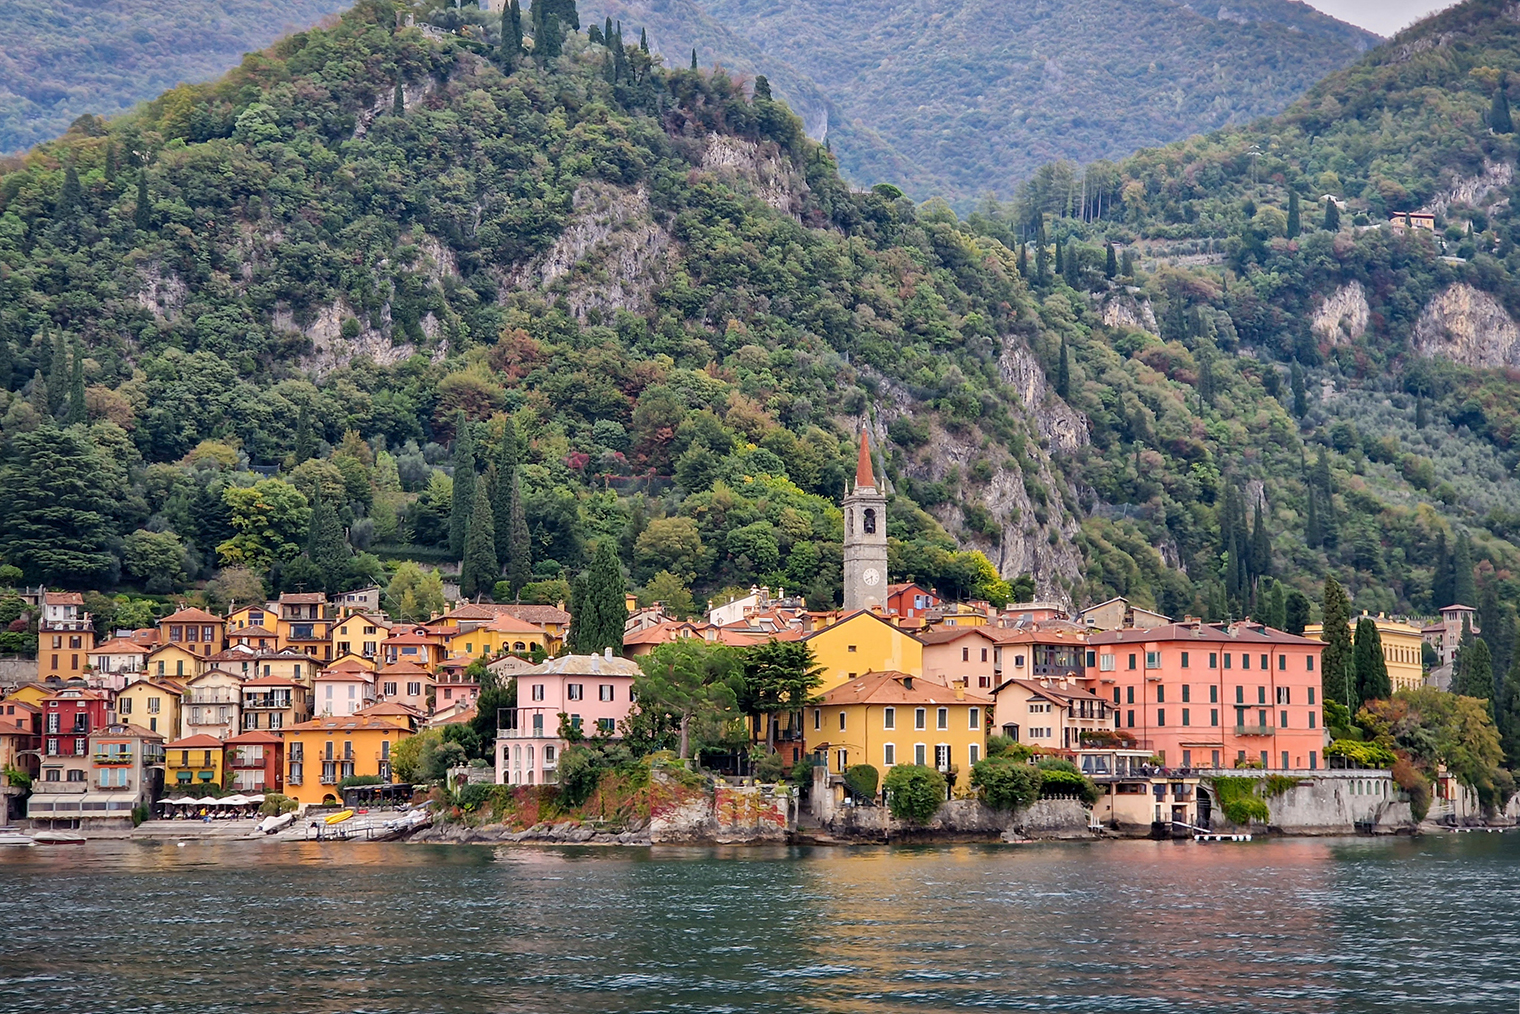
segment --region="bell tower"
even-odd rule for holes
[[[848,490],[842,502],[844,518],[843,569],[843,605],[845,612],[884,606],[886,599],[888,549],[886,519],[886,494],[874,477],[867,433],[862,429],[854,487]]]

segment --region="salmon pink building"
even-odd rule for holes
[[[617,735],[618,724],[627,718],[632,706],[633,679],[642,671],[634,660],[611,656],[610,649],[605,655],[565,655],[522,670],[517,675],[517,707],[509,713],[503,713],[496,743],[496,774],[498,784],[554,784],[557,780],[557,763],[568,742],[560,736],[561,719],[586,738]]]
[[[1302,638],[1257,623],[1213,624],[1191,621],[1141,629],[1121,629],[1092,634],[1088,644],[1096,662],[1085,674],[1098,695],[1112,700],[1117,726],[1171,767],[1230,768],[1247,764],[1275,770],[1312,770],[1324,767],[1320,680],[1321,642]]]

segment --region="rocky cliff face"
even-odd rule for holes
[[[1319,339],[1332,345],[1341,344],[1358,339],[1365,333],[1370,319],[1370,310],[1363,287],[1359,281],[1353,281],[1325,297],[1313,313],[1311,320],[1311,331]]]
[[[1493,297],[1465,283],[1455,283],[1434,297],[1422,313],[1412,333],[1411,344],[1416,353],[1423,356],[1445,358],[1472,367],[1499,367],[1520,365],[1520,329],[1501,304]]]

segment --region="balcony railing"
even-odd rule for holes
[[[1233,732],[1237,736],[1270,736],[1274,734],[1274,730],[1270,725],[1260,724],[1252,724],[1248,725],[1236,725]]]
[[[133,762],[133,754],[130,752],[104,753],[96,752],[93,757],[94,763],[98,765],[129,764]]]
[[[94,788],[103,791],[108,791],[112,792],[119,791],[125,791],[134,788],[134,780],[128,779],[126,784],[97,784]]]

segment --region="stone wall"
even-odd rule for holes
[[[928,837],[1017,838],[1057,839],[1090,837],[1087,809],[1076,799],[1038,800],[1029,807],[1012,811],[994,811],[976,800],[963,799],[946,802],[927,825],[915,826],[892,818],[885,807],[841,806],[824,828],[837,838],[881,841],[892,838],[924,836]]]
[[[693,791],[677,792],[670,803],[657,807],[650,816],[649,839],[655,843],[703,842],[732,843],[785,840],[793,814],[793,797],[786,786],[730,783],[719,780],[709,792]],[[657,772],[656,779],[665,777]]]
[[[1270,813],[1269,827],[1287,834],[1308,835],[1328,835],[1351,834],[1370,827],[1374,833],[1393,833],[1415,827],[1411,809],[1388,770],[1332,770],[1287,772],[1300,780],[1299,785],[1279,795],[1264,797]],[[1215,830],[1236,830],[1215,803],[1210,823]],[[1230,775],[1262,778],[1280,772],[1232,771]]]

